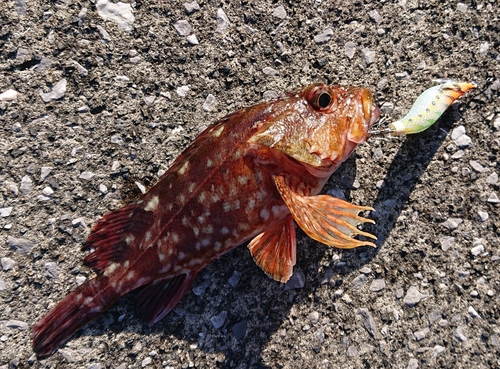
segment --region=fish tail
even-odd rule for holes
[[[109,288],[108,278],[99,276],[78,287],[59,303],[33,327],[32,335],[33,339],[33,350],[39,356],[44,356],[53,353],[63,344],[81,327],[95,318],[113,304],[122,294]]]

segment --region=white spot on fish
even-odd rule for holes
[[[225,127],[223,125],[221,126],[217,129],[213,131],[213,136],[215,137],[219,137],[223,131]]]
[[[223,208],[224,212],[229,212],[231,210],[231,206],[230,203],[226,202],[223,204]]]
[[[199,224],[200,223],[204,223],[205,221],[205,220],[204,216],[199,216],[198,219]]]
[[[130,280],[134,278],[135,272],[133,271],[129,271],[126,278],[128,279],[126,280]]]
[[[211,244],[211,240],[208,238],[206,238],[201,241],[202,246],[204,246],[205,247],[210,245]]]
[[[214,244],[214,251],[216,252],[220,251],[220,250],[222,246],[223,245],[219,242],[217,240]]]
[[[76,297],[76,301],[79,302],[82,298],[83,297],[82,293],[79,293]]]
[[[271,210],[274,216],[277,217],[282,214],[288,212],[288,207],[287,209],[286,205],[278,206],[279,205],[274,205]]]
[[[157,196],[153,196],[149,201],[144,208],[145,211],[152,211],[156,209],[159,203],[159,197]]]
[[[203,233],[208,234],[212,234],[213,232],[213,227],[210,225],[206,225],[208,226],[203,227]]]
[[[221,228],[221,231],[220,231],[222,235],[226,235],[229,234],[229,229],[225,227]]]
[[[199,234],[199,228],[195,227],[192,228],[194,234],[196,235],[194,236],[198,236]]]
[[[181,252],[179,252],[178,255],[178,260],[183,260],[186,256],[186,254]]]
[[[172,233],[172,239],[174,243],[178,243],[179,241],[179,235],[175,233]]]
[[[126,260],[123,265],[124,268],[128,268],[130,263],[128,262],[130,261]]]
[[[212,202],[215,203],[219,201],[220,199],[218,195],[217,194],[213,194],[212,197]]]
[[[159,260],[160,262],[164,260],[166,256],[164,255],[166,254],[160,253],[159,252],[158,258],[159,256]]]
[[[189,166],[189,161],[186,160],[182,166],[179,170],[178,172],[180,175],[184,175],[186,172]]]
[[[249,180],[249,177],[245,176],[238,176],[238,181],[240,185],[246,185]]]
[[[208,168],[212,167],[213,163],[211,159],[208,159],[206,163],[207,168]]]
[[[160,271],[160,273],[164,273],[168,272],[171,268],[171,264],[168,264],[164,266]]]
[[[125,241],[127,244],[128,245],[134,241],[135,239],[136,238],[132,235],[128,235],[125,239]]]
[[[206,197],[206,196],[205,192],[201,192],[198,198],[198,200],[201,204],[202,203],[205,201]]]
[[[201,259],[195,258],[193,259],[191,259],[188,264],[190,266],[194,266],[199,264],[203,261]]]
[[[85,305],[90,305],[92,303],[93,299],[93,297],[89,296],[90,297],[86,297],[83,303]]]
[[[261,218],[265,219],[263,220],[268,220],[270,215],[269,210],[268,210],[264,208],[264,209],[261,210],[260,213]]]
[[[148,278],[144,277],[140,277],[142,278],[139,278],[135,284],[135,286],[133,287],[137,288],[142,286],[148,282]]]
[[[188,188],[188,190],[191,194],[193,192],[196,186],[197,185],[193,182],[191,183],[190,184]]]
[[[150,231],[148,231],[147,233],[146,231],[145,240],[147,242],[149,242],[151,238],[151,236],[152,236]]]
[[[118,263],[111,263],[105,270],[103,274],[105,276],[107,276],[111,274],[116,270],[119,265]]]

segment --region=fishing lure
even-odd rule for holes
[[[459,82],[451,80],[435,80],[434,82],[438,84],[424,91],[417,99],[407,114],[401,119],[388,125],[389,129],[385,131],[398,135],[402,135],[418,133],[427,129],[436,122],[452,103],[466,92],[473,88],[477,87],[476,84],[467,82]]]

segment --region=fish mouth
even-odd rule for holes
[[[372,106],[371,116],[369,121],[368,123],[368,127],[371,128],[376,122],[380,117],[380,111],[378,107],[374,106]]]

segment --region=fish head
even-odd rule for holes
[[[311,172],[318,170],[328,177],[342,162],[346,160],[358,144],[365,142],[369,135],[368,131],[378,118],[380,114],[378,108],[374,106],[372,93],[367,88],[334,86],[319,83],[311,85],[301,90],[290,94],[288,99],[277,100],[273,107],[275,111],[260,128],[258,133],[251,138],[250,142],[261,144],[277,149],[301,163]]]

